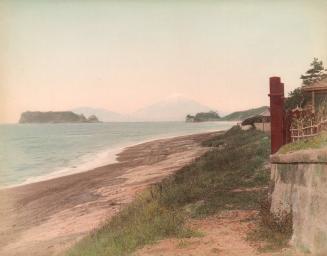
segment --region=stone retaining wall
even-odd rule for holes
[[[318,150],[306,150],[285,154],[276,154],[271,156],[271,168],[272,192],[271,197],[272,201],[271,210],[276,215],[286,212],[288,213],[292,211],[293,221],[293,234],[291,242],[295,247],[301,251],[311,253],[314,255],[327,255],[327,149]]]

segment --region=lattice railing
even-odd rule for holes
[[[299,109],[295,109],[292,114],[292,118],[290,128],[290,132],[291,142],[292,142],[308,138],[313,137],[317,135],[322,131],[327,131],[327,117],[326,112],[325,110],[321,111],[316,114],[314,114],[309,110]]]

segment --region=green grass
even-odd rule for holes
[[[160,239],[172,236],[177,237],[189,237],[193,235],[192,231],[184,228],[183,225],[185,217],[174,209],[165,207],[158,204],[158,201],[154,200],[153,201],[149,195],[144,195],[138,198],[129,206],[122,211],[117,216],[113,217],[111,221],[85,239],[67,253],[70,255],[82,256],[85,255],[91,256],[108,255],[126,255],[142,245],[149,244]]]
[[[322,133],[314,137],[307,139],[302,140],[284,145],[278,152],[278,153],[283,154],[289,153],[301,150],[310,149],[318,149],[322,148],[327,147],[327,132],[322,132]]]
[[[148,189],[131,204],[98,230],[80,242],[66,254],[70,256],[77,256],[127,255],[146,244],[150,244],[167,237],[176,237],[183,238],[202,234],[187,229],[184,225],[186,218],[204,217],[214,214],[226,209],[260,209],[260,203],[266,196],[266,191],[246,192],[236,192],[232,190],[239,188],[247,188],[267,186],[269,181],[269,171],[265,164],[268,160],[270,139],[263,133],[255,130],[243,131],[236,126],[224,134],[203,143],[203,145],[211,148],[208,152],[172,176]]]

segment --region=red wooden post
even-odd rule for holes
[[[285,138],[284,133],[284,122],[285,118],[284,117],[284,84],[280,82],[280,77],[270,77],[270,101],[271,123],[271,152],[272,154],[276,153],[279,149],[284,143]]]

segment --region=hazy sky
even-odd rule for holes
[[[229,112],[268,104],[268,77],[274,75],[281,76],[288,91],[300,85],[299,76],[307,69],[314,56],[327,63],[327,0],[291,1],[248,1],[244,0],[222,1],[155,1],[102,1],[72,0],[60,1],[52,0],[26,1],[11,0],[0,2],[0,122],[16,122],[21,112],[27,110],[64,110],[82,106],[100,107],[123,113],[129,113],[160,100],[174,93],[178,93],[198,101],[222,112]]]

